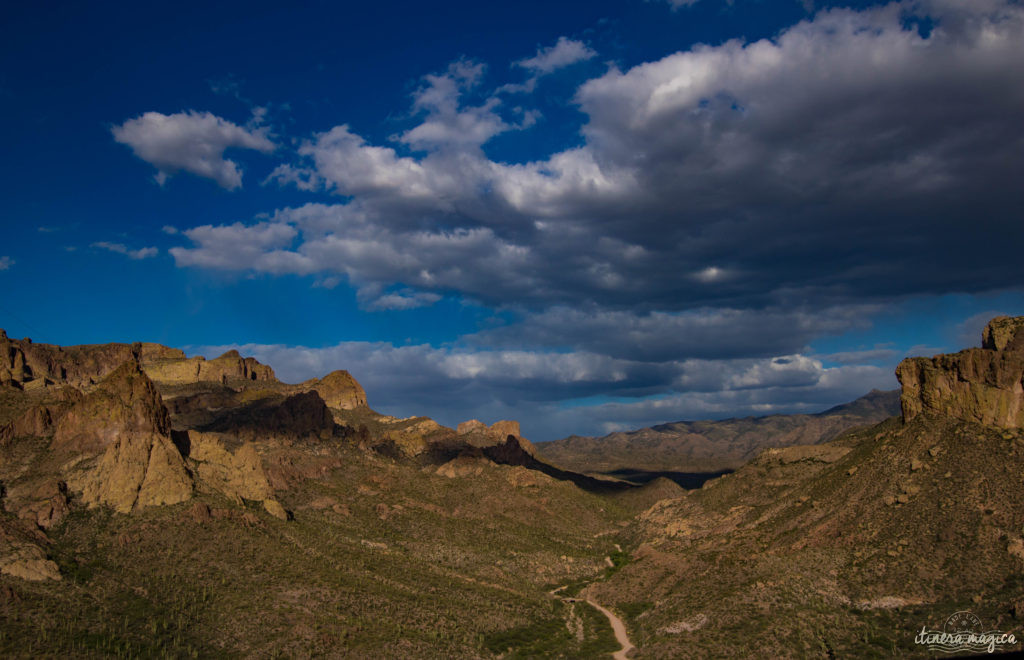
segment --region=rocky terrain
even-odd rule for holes
[[[1024,618],[1024,436],[1012,413],[1022,400],[1020,361],[1024,356],[1024,318],[999,318],[988,325],[983,347],[928,359],[907,359],[899,367],[904,415],[820,444],[767,449],[734,473],[712,481],[680,498],[662,501],[640,515],[630,527],[634,559],[606,581],[592,584],[585,593],[625,614],[633,640],[646,657],[792,656],[805,657],[931,656],[914,638],[923,627],[940,630],[953,612],[969,610],[989,629],[1014,633],[1019,641]]]
[[[0,351],[0,653],[9,656],[134,654],[341,655],[404,657],[437,654],[472,656],[515,648],[564,648],[587,654],[617,647],[610,627],[599,611],[560,604],[547,594],[554,583],[597,575],[624,521],[656,500],[682,492],[672,483],[660,483],[641,488],[571,473],[543,463],[515,421],[469,421],[452,430],[424,417],[398,419],[373,412],[359,383],[345,370],[295,385],[279,382],[270,368],[233,351],[209,360],[151,343],[61,347],[1,336]],[[551,632],[549,623],[569,616],[576,623],[573,632]]]
[[[546,460],[571,470],[587,473],[616,474],[628,477],[639,472],[662,473],[713,473],[733,470],[747,463],[765,448],[819,443],[830,440],[850,428],[877,423],[900,412],[899,391],[884,392],[875,390],[853,402],[811,415],[777,415],[708,421],[680,421],[627,432],[617,432],[601,437],[572,436],[552,442],[538,444],[538,451]]]
[[[1024,614],[1024,436],[1020,423],[1024,320],[1000,318],[988,325],[982,348],[900,364],[902,417],[888,417],[895,397],[883,392],[805,419],[732,420],[701,437],[732,460],[753,456],[735,471],[688,492],[664,478],[639,486],[556,467],[509,421],[466,421],[453,430],[424,417],[397,419],[376,413],[355,378],[342,370],[297,385],[279,382],[270,368],[232,351],[210,361],[154,344],[60,347],[0,337],[0,652],[5,658],[46,655],[426,657],[605,657],[631,646],[630,657],[793,657],[928,656],[913,638],[922,627],[939,628],[951,613],[969,609],[991,628],[1019,633]],[[883,422],[839,432],[868,417]]]

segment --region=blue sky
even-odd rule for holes
[[[372,406],[392,415],[426,414],[448,425],[470,417],[518,419],[531,439],[545,440],[684,419],[819,410],[877,388],[896,388],[893,369],[900,358],[975,345],[988,316],[1024,313],[1022,186],[1024,164],[1024,10],[1018,2],[933,0],[884,4],[746,0],[632,1],[578,3],[295,3],[177,3],[172,10],[119,3],[25,5],[8,9],[0,29],[0,214],[5,240],[0,246],[0,324],[13,336],[60,344],[147,340],[209,355],[234,346],[269,363],[289,382],[346,367],[365,385]]]

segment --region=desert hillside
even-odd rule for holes
[[[363,657],[479,656],[515,647],[570,650],[587,655],[617,648],[606,618],[592,608],[553,601],[547,592],[557,585],[598,575],[629,517],[660,498],[681,492],[668,481],[642,489],[570,473],[541,462],[515,422],[471,420],[450,430],[425,417],[398,419],[374,413],[360,384],[344,370],[295,385],[280,382],[269,367],[233,352],[208,360],[151,343],[61,347],[8,338],[0,334],[0,614],[0,650],[6,657],[46,655],[353,655]],[[549,623],[569,618],[572,631]]]
[[[468,420],[452,430],[426,417],[399,419],[375,413],[362,386],[345,370],[298,384],[281,383],[269,367],[233,352],[208,360],[150,343],[60,347],[0,336],[0,651],[6,657],[132,655],[138,656],[555,657],[629,657],[795,657],[928,656],[914,634],[966,609],[992,629],[1017,631],[1024,617],[1024,495],[1018,487],[1024,468],[1024,317],[992,320],[979,349],[905,361],[899,366],[901,417],[888,417],[894,396],[877,392],[819,415],[710,423],[703,443],[757,455],[736,470],[688,492],[664,478],[641,487],[555,467],[521,434],[517,422]],[[753,447],[756,428],[790,431],[771,437],[759,452]],[[872,417],[889,419],[824,439],[838,428]],[[649,431],[664,434],[684,427],[671,423]]]
[[[591,585],[590,593],[630,616],[628,623],[646,657],[670,657],[684,650],[690,657],[748,656],[758,655],[804,657],[930,656],[934,653],[914,640],[923,627],[938,631],[955,611],[970,611],[989,629],[1020,634],[1024,611],[1024,492],[1019,487],[1024,469],[1024,431],[1017,411],[1024,400],[1024,318],[999,318],[987,327],[982,347],[949,355],[905,360],[897,370],[902,386],[903,416],[845,434],[827,443],[767,449],[742,468],[680,498],[662,501],[638,517],[629,528],[635,560],[606,581]],[[1020,649],[1019,645],[1003,645],[998,650]]]

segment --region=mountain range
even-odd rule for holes
[[[425,657],[646,657],[930,655],[915,636],[923,629],[943,629],[952,614],[967,612],[987,630],[1019,631],[1024,615],[1024,492],[1024,318],[999,317],[988,324],[980,348],[900,363],[899,415],[891,416],[894,394],[878,392],[818,415],[669,424],[611,438],[556,442],[560,455],[522,439],[517,422],[471,420],[451,429],[422,416],[398,419],[374,412],[361,385],[345,370],[295,385],[280,382],[270,367],[232,351],[208,360],[152,343],[60,347],[0,336],[0,653],[8,658],[47,655]],[[641,486],[567,468],[608,471],[590,454],[575,458],[566,447],[623,446],[631,438],[651,457],[642,469],[735,469],[688,491],[661,477]]]
[[[899,413],[899,391],[873,391],[858,399],[816,414],[776,415],[701,421],[678,421],[632,431],[615,432],[602,437],[569,436],[563,439],[536,445],[544,459],[579,472],[628,475],[637,472],[664,473],[710,473],[733,470],[748,462],[765,448],[818,443],[833,439],[845,430],[858,426],[877,423]]]

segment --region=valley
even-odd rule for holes
[[[639,432],[638,466],[616,468],[637,483],[602,474],[592,454],[556,461],[522,437],[517,423],[467,421],[452,430],[426,417],[395,419],[374,412],[360,384],[346,371],[294,385],[280,382],[269,367],[233,352],[206,361],[151,344],[58,347],[2,337],[0,461],[0,651],[7,657],[48,655],[422,657],[711,657],[765,653],[781,657],[927,655],[913,635],[958,610],[970,610],[993,628],[1017,630],[1024,615],[1024,499],[1019,488],[1024,462],[1019,406],[1024,360],[1024,319],[995,319],[979,349],[901,364],[901,415],[878,420],[895,398],[883,392],[818,415],[702,423],[675,424]],[[644,438],[685,428],[678,461],[670,464],[664,441],[655,459],[643,460]],[[652,467],[679,474],[692,467],[728,470],[685,489],[668,477],[642,478]],[[730,428],[743,440],[722,444],[718,463],[696,462],[695,445],[713,448]],[[753,447],[756,428],[783,429]]]

